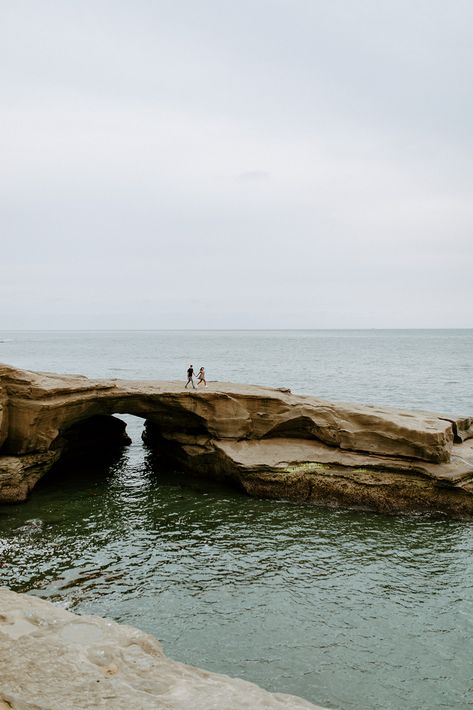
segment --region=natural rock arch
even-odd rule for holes
[[[207,390],[186,391],[181,383],[90,380],[84,377],[27,372],[0,365],[0,501],[24,500],[37,481],[61,457],[68,435],[100,437],[90,422],[103,423],[104,439],[125,437],[124,429],[109,419],[113,415],[130,414],[144,419],[148,444],[159,447],[175,465],[199,475],[230,478],[238,481],[245,490],[255,495],[280,496],[332,504],[360,505],[381,510],[412,509],[440,509],[462,514],[473,512],[473,420],[468,417],[455,417],[353,404],[333,403],[270,388],[212,382]]]

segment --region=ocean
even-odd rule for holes
[[[473,706],[471,659],[473,652],[473,523],[435,514],[395,516],[248,498],[238,491],[189,479],[180,472],[154,469],[152,458],[140,439],[143,421],[125,415],[133,442],[114,463],[92,462],[43,479],[26,503],[0,507],[0,583],[50,599],[78,612],[101,614],[139,627],[159,637],[167,654],[183,662],[250,680],[272,691],[294,693],[327,707],[344,709],[465,708]],[[473,414],[473,330],[329,330],[325,331],[202,331],[0,332],[0,362],[32,370],[81,373],[92,377],[183,380],[188,365],[205,366],[208,379],[288,387],[330,400],[355,401],[456,414]]]

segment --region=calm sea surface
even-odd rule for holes
[[[247,498],[234,490],[191,482],[178,473],[153,470],[149,454],[140,441],[142,421],[126,416],[133,444],[109,466],[98,462],[45,478],[26,504],[0,507],[0,583],[59,602],[74,610],[106,616],[146,629],[160,638],[167,654],[181,661],[251,680],[273,691],[291,692],[332,708],[354,709],[379,708],[472,708],[473,704],[473,524],[436,515],[390,516]],[[473,415],[473,330],[373,331],[0,332],[0,361],[24,368],[120,378],[183,379],[187,364],[206,365],[208,378],[280,386],[334,400],[357,401]]]

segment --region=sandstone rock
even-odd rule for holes
[[[0,381],[0,450],[3,445],[7,437],[8,433],[8,398],[7,393]]]
[[[454,452],[449,463],[440,465],[415,459],[409,459],[398,457],[376,456],[334,448],[315,441],[280,438],[273,440],[245,441],[222,441],[214,442],[215,450],[220,452],[230,460],[240,471],[261,469],[272,470],[282,469],[300,462],[323,464],[329,466],[342,466],[348,468],[359,468],[406,473],[415,473],[431,479],[453,485],[471,477],[473,473],[473,440],[454,447]],[[206,452],[209,453],[208,442]]]
[[[72,425],[57,443],[57,447],[61,449],[64,455],[71,457],[94,457],[106,455],[110,450],[115,451],[131,444],[131,438],[127,435],[125,422],[115,417],[106,415],[96,415]]]
[[[0,453],[0,458],[17,456],[26,463],[26,457],[60,451],[75,437],[79,444],[93,438],[96,449],[110,447],[126,436],[118,420],[110,415],[123,412],[146,418],[148,444],[155,447],[174,465],[183,467],[195,474],[232,479],[249,492],[256,493],[255,475],[272,472],[272,494],[300,498],[301,471],[294,473],[293,466],[315,463],[324,465],[324,487],[329,486],[326,470],[331,469],[330,485],[336,490],[334,470],[343,469],[343,487],[353,472],[352,501],[359,492],[358,504],[376,507],[372,487],[368,496],[366,484],[360,485],[359,469],[382,473],[386,482],[390,473],[393,486],[383,486],[382,507],[389,491],[393,507],[401,479],[392,477],[401,475],[406,496],[412,480],[412,490],[422,482],[423,496],[412,497],[421,508],[442,509],[444,499],[448,510],[453,510],[451,500],[458,500],[458,511],[463,513],[471,504],[469,482],[473,477],[473,458],[470,444],[473,431],[472,418],[343,403],[333,403],[279,389],[211,382],[206,390],[187,391],[180,382],[99,381],[75,375],[59,375],[21,371],[4,365],[0,367],[1,385],[8,398],[8,432]],[[16,500],[26,496],[34,477],[32,467],[29,475],[4,476],[0,481],[0,500]],[[318,490],[312,473],[305,471],[305,479],[313,492]],[[270,495],[266,477],[258,492]],[[456,488],[449,493],[438,494],[439,486]],[[37,460],[44,472],[47,468],[42,460]],[[347,496],[339,492],[339,501],[347,500]],[[316,494],[311,492],[310,499],[317,500]],[[282,485],[276,485],[277,475]]]
[[[283,498],[335,506],[342,506],[389,512],[435,510],[462,517],[473,515],[473,499],[470,484],[473,480],[473,442],[469,441],[455,448],[450,463],[438,464],[412,459],[370,455],[338,449],[316,441],[291,438],[233,441],[183,435],[164,441],[148,422],[146,440],[174,467],[202,477],[232,481],[250,495],[269,498]]]
[[[443,416],[443,418],[451,422],[453,427],[454,433],[455,441],[461,443],[473,438],[473,417],[457,417],[453,418],[448,416]]]
[[[294,436],[298,438],[317,439],[329,445],[352,450],[422,459],[435,462],[449,461],[454,435],[452,422],[436,415],[369,406],[326,402],[312,397],[292,395],[269,388],[213,382],[206,391],[187,391],[181,383],[163,382],[92,381],[82,377],[28,373],[1,366],[0,374],[9,399],[10,422],[5,448],[8,453],[20,454],[48,450],[59,434],[76,422],[98,415],[126,412],[158,422],[163,431],[186,431],[196,434],[206,434],[219,439],[255,439]]]
[[[0,703],[15,710],[42,708],[49,710],[76,710],[81,708],[118,710],[122,708],[137,710],[207,710],[211,708],[239,710],[316,710],[317,706],[294,696],[268,692],[249,682],[209,672],[166,658],[157,639],[136,629],[97,617],[76,615],[38,598],[0,588]]]
[[[61,454],[61,450],[54,450],[46,452],[21,456],[0,456],[0,502],[8,503],[12,503],[24,501],[35,485],[51,468],[59,459]]]

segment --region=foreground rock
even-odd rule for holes
[[[115,710],[129,708],[135,710],[207,710],[213,708],[220,710],[316,710],[317,706],[294,696],[268,692],[251,683],[198,669],[166,658],[157,639],[136,629],[97,617],[76,615],[37,598],[0,588],[0,707],[16,710],[72,710],[101,708]]]
[[[231,480],[252,495],[294,498],[332,505],[345,505],[380,510],[441,510],[452,514],[471,515],[473,511],[473,418],[344,403],[334,403],[270,388],[211,382],[207,390],[185,390],[181,382],[93,381],[81,376],[34,373],[0,365],[1,442],[0,455],[0,501],[9,502],[24,500],[39,478],[64,455],[77,455],[85,450],[97,453],[128,443],[123,424],[112,415],[126,412],[146,419],[145,438],[167,464],[199,476]]]

